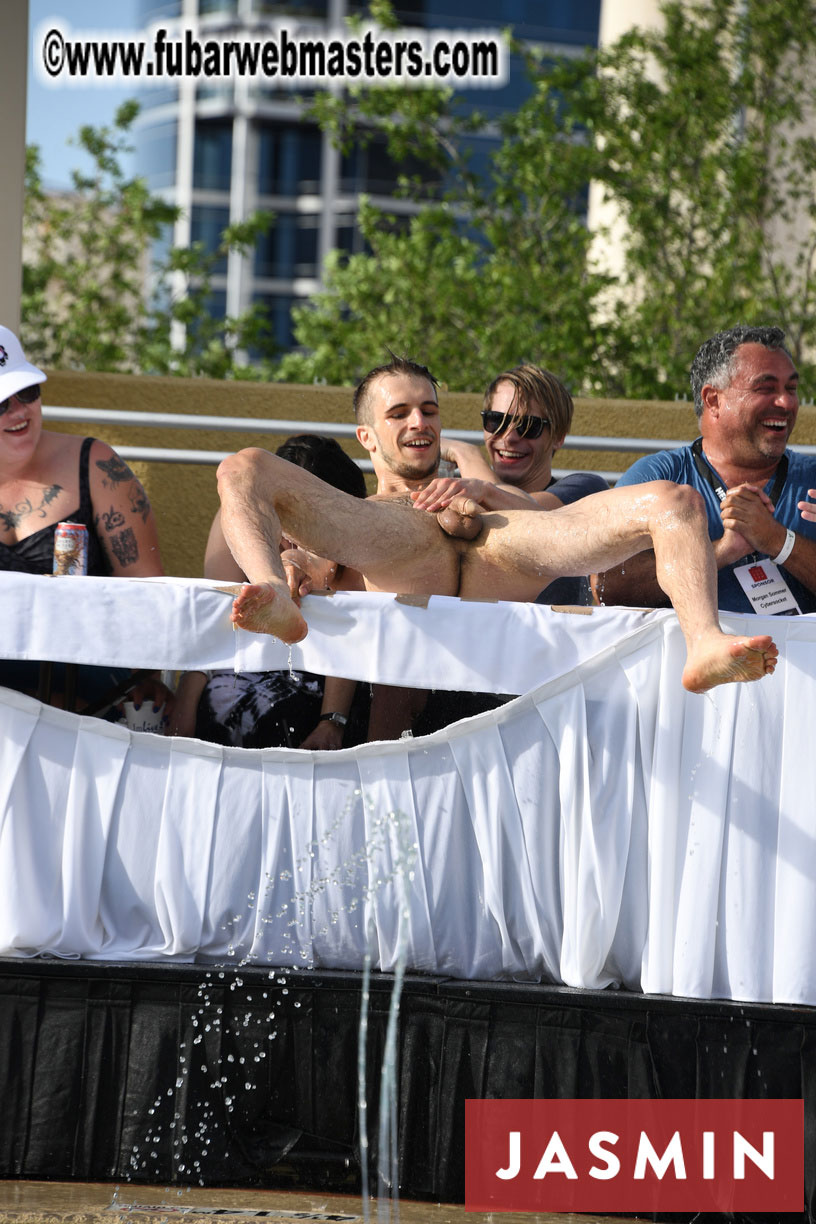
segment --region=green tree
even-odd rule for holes
[[[454,95],[444,90],[358,90],[348,99],[325,96],[315,110],[321,123],[343,147],[379,132],[397,164],[420,160],[431,177],[431,190],[415,173],[402,176],[401,192],[421,205],[407,224],[364,203],[358,220],[368,251],[348,257],[335,253],[324,270],[324,289],[309,303],[292,311],[299,351],[283,357],[277,375],[289,380],[351,382],[382,358],[385,346],[421,357],[453,389],[481,388],[497,370],[527,359],[549,364],[573,383],[606,387],[602,366],[589,375],[593,354],[604,346],[604,327],[592,321],[593,302],[607,281],[592,271],[587,257],[589,238],[579,207],[588,172],[588,146],[562,109],[560,91],[588,70],[584,63],[556,65],[516,113],[503,117],[501,145],[491,160],[488,181],[475,177],[470,167],[468,136],[486,126],[482,116],[458,114]]]
[[[802,366],[815,341],[814,258],[816,243],[816,7],[812,0],[666,0],[661,30],[634,30],[608,48],[558,63],[527,58],[531,94],[516,112],[502,120],[500,144],[479,180],[469,173],[465,150],[469,133],[486,131],[486,119],[457,115],[455,97],[444,91],[365,88],[319,99],[317,118],[340,145],[382,134],[396,160],[415,154],[446,186],[441,199],[425,199],[417,177],[406,174],[402,191],[421,204],[418,214],[403,228],[369,207],[361,216],[367,254],[334,257],[324,272],[324,290],[292,315],[301,352],[283,358],[281,377],[349,382],[382,356],[384,344],[419,355],[454,388],[481,388],[490,374],[525,357],[550,365],[582,393],[667,398],[688,393],[687,370],[701,339],[735,322],[780,321]],[[582,216],[589,181],[599,184],[623,227],[589,234]]]
[[[237,318],[217,319],[208,311],[213,273],[219,259],[232,250],[248,251],[272,220],[270,214],[257,214],[224,230],[218,250],[209,253],[200,242],[187,249],[172,248],[152,273],[153,293],[146,299],[144,284],[151,247],[170,231],[179,210],[151,194],[142,178],[129,178],[122,169],[122,155],[129,150],[129,132],[139,108],[135,101],[119,107],[112,127],[82,127],[77,144],[91,157],[91,172],[72,171],[72,190],[57,194],[43,190],[39,152],[33,145],[27,151],[23,281],[21,311],[24,342],[29,358],[42,364],[106,371],[264,378],[277,348],[269,340],[262,311],[256,307]],[[238,360],[238,353],[247,347],[265,353],[265,359],[252,367]]]
[[[574,100],[576,116],[592,136],[596,152],[593,174],[625,223],[622,266],[615,297],[615,354],[611,363],[617,392],[626,396],[668,396],[687,392],[689,362],[703,338],[735,322],[779,322],[787,330],[796,358],[802,363],[814,340],[814,247],[816,243],[816,134],[816,93],[812,69],[816,52],[816,9],[812,3],[791,4],[784,0],[708,0],[701,4],[673,1],[662,4],[662,29],[632,32],[598,56],[598,70]]]

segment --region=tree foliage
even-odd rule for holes
[[[487,130],[487,119],[458,116],[455,97],[447,92],[368,88],[321,98],[315,113],[339,144],[383,133],[396,160],[417,150],[446,184],[441,198],[422,201],[422,187],[406,178],[402,190],[421,205],[406,227],[368,206],[361,219],[367,253],[331,259],[320,295],[293,314],[300,351],[282,359],[281,377],[349,382],[382,357],[384,345],[420,356],[453,388],[479,389],[494,372],[525,358],[540,361],[565,377],[577,391],[637,397],[686,395],[689,361],[703,338],[735,322],[780,321],[802,365],[816,337],[813,301],[816,236],[816,7],[782,0],[668,0],[661,30],[633,30],[614,45],[573,60],[550,62],[527,57],[530,97],[501,123],[501,140],[482,178],[468,173],[467,136]],[[588,233],[583,208],[589,181],[599,184],[616,224]]]
[[[325,289],[308,304],[292,311],[300,351],[283,357],[278,376],[290,379],[350,382],[381,360],[385,346],[419,355],[455,390],[483,386],[497,370],[524,360],[546,361],[572,381],[583,381],[594,353],[603,347],[605,328],[592,320],[592,304],[607,282],[588,262],[589,236],[577,206],[587,184],[587,145],[563,111],[553,82],[572,81],[587,70],[584,64],[567,63],[553,70],[547,87],[536,88],[518,111],[503,118],[501,144],[492,158],[487,182],[473,172],[468,139],[487,122],[477,114],[459,115],[454,95],[442,90],[359,90],[352,100],[336,96],[322,99],[317,111],[320,122],[343,144],[382,134],[396,163],[417,155],[445,187],[428,199],[427,185],[406,175],[401,182],[402,193],[419,204],[407,224],[364,203],[359,219],[368,251],[347,257],[335,253],[324,273]],[[606,389],[601,368],[591,379],[597,389]]]
[[[530,87],[525,102],[500,119],[466,108],[453,90],[368,86],[316,94],[312,113],[341,149],[383,139],[401,174],[398,191],[404,202],[385,213],[364,199],[359,218],[365,252],[330,256],[318,295],[292,312],[298,349],[277,361],[258,308],[237,319],[217,320],[208,309],[217,261],[229,250],[251,251],[269,217],[256,216],[225,231],[218,251],[171,249],[153,277],[154,293],[145,301],[142,286],[147,250],[172,226],[176,211],[119,169],[136,104],[122,108],[112,129],[83,128],[78,142],[92,156],[93,173],[74,175],[74,190],[57,199],[43,193],[36,152],[29,154],[23,308],[25,344],[35,361],[87,368],[350,383],[383,358],[386,346],[422,358],[452,389],[480,389],[498,371],[525,359],[540,362],[563,376],[576,392],[640,398],[686,396],[689,361],[703,338],[736,322],[780,322],[806,375],[816,340],[816,0],[663,0],[661,28],[631,31],[612,46],[556,62],[515,45],[525,62]],[[588,183],[603,194],[606,208],[590,233],[586,220]],[[389,0],[372,0],[372,16],[393,25]],[[486,166],[471,154],[499,132]]]
[[[598,57],[598,71],[576,104],[596,147],[593,174],[625,223],[622,267],[618,277],[615,376],[623,395],[668,395],[687,389],[686,372],[697,346],[705,337],[735,322],[779,322],[787,331],[796,357],[802,363],[814,339],[813,288],[814,284],[816,105],[812,68],[816,54],[816,10],[810,2],[793,6],[785,0],[708,0],[701,4],[674,1],[662,4],[662,29],[632,32]]]
[[[39,152],[34,145],[27,150],[23,278],[21,310],[24,345],[29,358],[41,364],[106,371],[258,378],[267,376],[275,349],[267,337],[265,319],[257,308],[237,318],[218,319],[209,312],[213,274],[220,260],[232,250],[250,251],[272,217],[258,214],[224,230],[218,249],[208,252],[200,241],[187,248],[170,248],[151,273],[152,292],[146,296],[144,286],[151,248],[165,238],[179,214],[176,208],[150,192],[142,178],[128,178],[122,168],[122,155],[129,150],[129,132],[139,108],[133,101],[120,106],[112,127],[83,126],[77,144],[91,157],[91,172],[72,171],[72,190],[57,194],[43,190]],[[266,351],[266,360],[250,367],[237,358],[241,350]]]

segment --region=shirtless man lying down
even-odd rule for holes
[[[601,492],[554,511],[515,509],[486,511],[462,494],[438,514],[415,509],[410,495],[358,500],[328,486],[309,473],[262,450],[251,448],[224,459],[218,470],[223,535],[250,584],[237,589],[232,615],[233,623],[251,631],[271,633],[289,644],[303,639],[308,628],[291,593],[278,551],[282,534],[308,551],[361,571],[368,589],[395,593],[529,601],[554,578],[607,570],[646,548],[654,548],[658,580],[672,602],[686,641],[687,659],[682,680],[688,690],[701,693],[721,683],[755,680],[774,671],[779,653],[768,635],[741,637],[724,635],[717,620],[715,564],[701,498],[690,488],[664,481]],[[387,375],[383,401],[393,400],[394,445],[400,445],[399,412],[411,396],[436,400],[434,383],[418,375]]]

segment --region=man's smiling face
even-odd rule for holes
[[[768,461],[778,460],[784,452],[798,415],[798,373],[784,350],[769,349],[759,343],[745,343],[738,348],[733,358],[728,386],[721,388],[704,388],[704,402],[710,416],[710,430],[715,433],[719,447],[727,451],[733,462]]]
[[[516,387],[510,381],[502,381],[497,386],[490,403],[490,409],[504,415],[506,419],[500,430],[492,434],[485,429],[484,440],[490,463],[497,477],[505,483],[519,487],[528,492],[536,492],[547,488],[552,476],[552,458],[564,439],[554,437],[551,424],[547,424],[537,438],[533,438],[526,430],[517,428],[517,421],[525,416],[549,419],[542,405],[536,399],[520,405]]]
[[[357,428],[358,438],[370,452],[376,470],[383,467],[396,476],[409,481],[427,480],[437,472],[440,455],[440,419],[435,387],[424,378],[400,374],[385,374],[378,378],[369,391],[366,415],[368,420]]]

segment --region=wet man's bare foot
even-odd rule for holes
[[[483,524],[479,504],[463,494],[452,499],[448,506],[436,514],[437,520],[444,531],[450,536],[467,540],[472,540],[481,532]]]
[[[295,603],[291,599],[283,581],[279,587],[268,582],[237,586],[233,589],[235,596],[231,616],[233,624],[249,631],[273,635],[288,644],[296,643],[306,636],[307,625]]]
[[[682,678],[683,686],[691,692],[702,693],[718,685],[726,683],[757,680],[774,671],[778,658],[778,650],[770,636],[734,637],[717,632],[702,640],[690,650]]]

